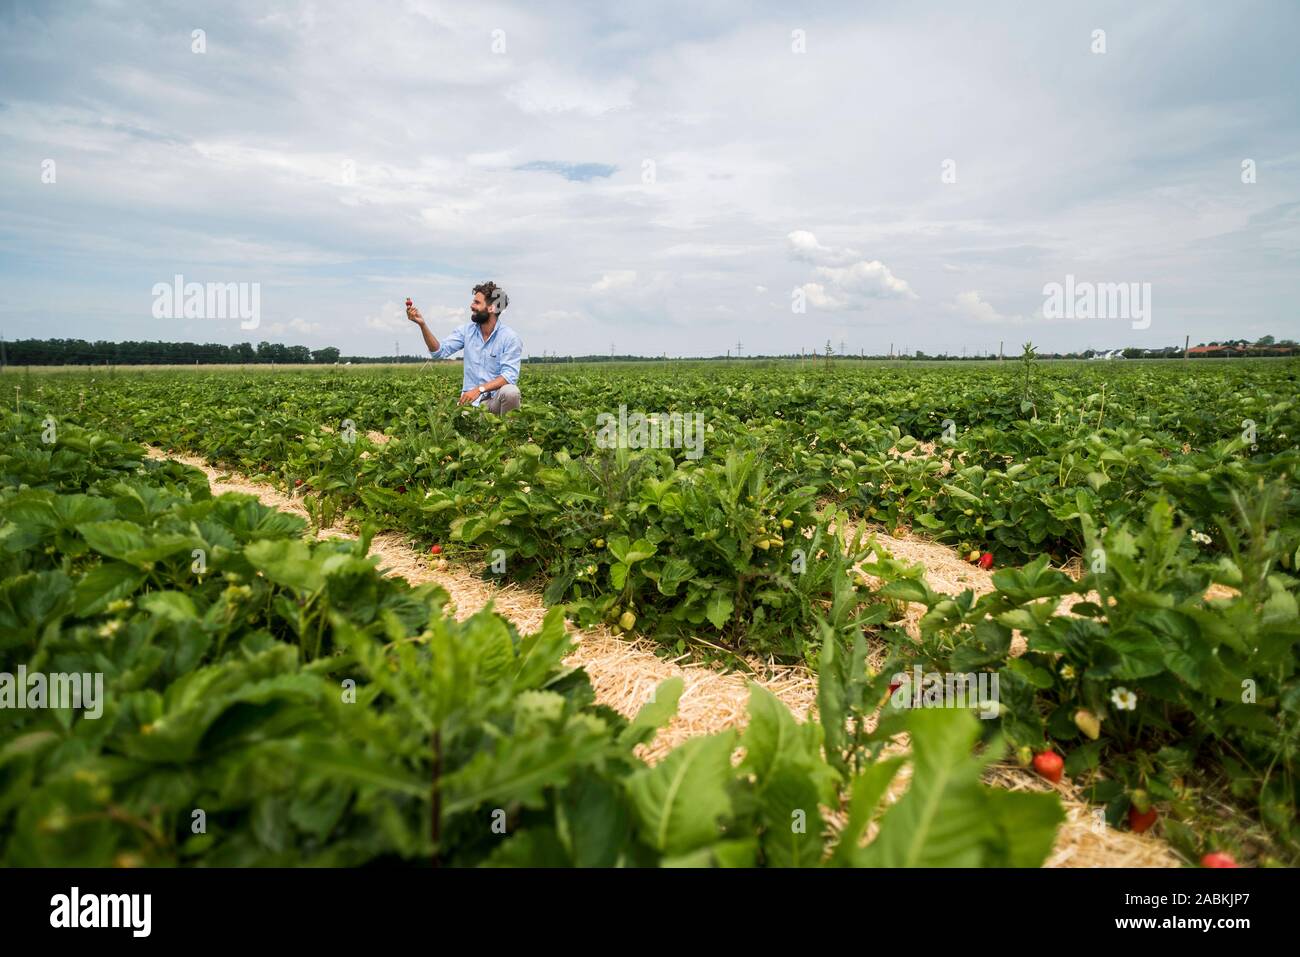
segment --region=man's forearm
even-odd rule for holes
[[[426,346],[431,353],[439,351],[440,345],[436,338],[425,323],[421,320],[419,327]]]
[[[495,378],[487,382],[479,384],[482,392],[494,392],[502,388],[508,384],[508,380],[502,375],[500,375]]]

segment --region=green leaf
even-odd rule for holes
[[[769,866],[814,866],[820,863],[824,848],[822,833],[824,826],[819,807],[833,801],[837,774],[822,759],[819,725],[797,722],[791,712],[774,694],[755,683],[750,683],[749,720],[741,739],[746,753],[741,769],[753,775],[755,791],[760,801],[762,819],[765,826],[762,845]]]
[[[822,622],[823,643],[818,666],[818,688],[817,703],[819,719],[822,725],[827,759],[842,775],[847,775],[848,769],[844,754],[847,747],[845,727],[848,715],[848,691],[835,633]]]
[[[690,739],[674,750],[656,766],[639,771],[630,777],[626,784],[639,830],[646,843],[665,854],[679,855],[718,841],[721,823],[732,813],[732,802],[726,786],[731,778],[731,754],[735,745],[735,731],[728,730],[718,734]]]
[[[657,550],[654,544],[642,538],[629,546],[627,536],[614,536],[608,542],[608,547],[612,554],[622,563],[629,566],[637,562],[653,556]]]
[[[575,867],[611,867],[616,865],[628,842],[630,822],[622,791],[615,780],[590,771],[581,775],[566,789],[557,809],[557,831],[567,850],[572,863]]]
[[[901,579],[894,581],[888,582],[879,589],[879,594],[885,597],[897,600],[922,603],[927,605],[931,603],[933,596],[925,582],[914,579]]]
[[[154,615],[171,622],[180,623],[195,621],[198,617],[196,609],[191,599],[184,593],[177,591],[157,591],[143,595],[139,600],[140,607]]]
[[[110,603],[133,594],[147,578],[146,573],[127,563],[112,561],[105,562],[90,569],[77,584],[75,589],[76,613],[83,618],[101,614]]]
[[[77,531],[94,551],[111,558],[126,560],[134,552],[144,547],[145,543],[144,535],[139,525],[132,522],[116,520],[84,523],[77,526]]]
[[[894,756],[870,765],[854,777],[850,789],[848,817],[840,835],[830,862],[837,866],[851,866],[860,850],[859,843],[870,822],[875,809],[905,760],[903,756]]]
[[[1040,689],[1047,689],[1053,687],[1054,679],[1052,673],[1041,667],[1037,666],[1022,658],[1016,658],[1006,662],[1006,670],[1022,677],[1033,686]]]
[[[470,760],[443,779],[445,818],[486,805],[499,808],[517,802],[529,808],[545,807],[547,790],[564,786],[580,769],[595,765],[609,749],[609,731],[604,721],[589,714],[573,715],[563,722],[543,716],[528,716],[523,714],[534,700],[560,697],[540,692],[526,692],[514,701],[516,735],[496,737],[491,746],[477,752]]]
[[[320,562],[314,560],[311,549],[305,541],[291,539],[257,541],[246,547],[244,553],[250,564],[272,582],[307,592],[317,592],[324,584],[324,574]]]
[[[732,597],[716,587],[712,592],[707,605],[706,616],[716,629],[722,630],[729,620],[734,609],[734,603]]]
[[[979,733],[978,721],[967,711],[951,709],[915,710],[907,720],[912,742],[913,775],[909,789],[882,817],[878,837],[856,857],[859,865],[889,867],[929,867],[986,866],[1029,859],[1043,846],[1043,819],[1031,821],[1031,835],[1013,844],[1003,832],[998,811],[990,802],[1000,796],[981,783],[982,763],[970,753]]]
[[[681,584],[689,581],[696,575],[696,571],[689,561],[674,557],[666,561],[659,575],[658,588],[661,594],[668,595],[674,595]]]
[[[393,761],[371,757],[345,745],[330,742],[306,741],[297,746],[295,755],[304,767],[323,774],[334,780],[344,780],[382,791],[396,792],[427,801],[431,797],[430,783],[400,767]]]
[[[652,741],[656,733],[677,714],[678,703],[684,687],[684,681],[679,675],[662,681],[656,688],[652,700],[643,705],[635,717],[620,734],[620,743],[629,748]]]

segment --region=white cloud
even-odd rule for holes
[[[576,329],[591,327],[591,318],[585,314],[577,311],[558,309],[544,310],[538,316],[530,316],[527,321],[527,327],[534,332],[554,333],[563,332],[572,332]],[[542,349],[546,351],[551,351],[553,347],[543,342]]]
[[[1026,321],[1021,315],[1006,315],[999,313],[993,305],[982,299],[981,294],[977,291],[971,290],[958,294],[950,308],[954,309],[963,318],[976,322],[983,323],[1018,324]]]
[[[594,116],[629,107],[637,84],[628,77],[604,78],[586,77],[549,67],[543,67],[535,70],[531,76],[509,87],[504,96],[522,111],[531,114],[551,114],[573,112]]]
[[[787,234],[788,253],[794,260],[820,264],[813,269],[814,279],[801,285],[808,303],[816,308],[832,311],[862,309],[873,300],[918,298],[906,281],[898,277],[881,261],[863,259],[861,253],[851,248],[826,246],[819,242],[811,231],[797,230]]]
[[[312,322],[296,317],[286,323],[281,321],[273,322],[260,327],[263,334],[276,335],[283,335],[287,333],[292,333],[299,336],[305,335],[310,336],[320,332],[323,327],[321,323]]]
[[[876,260],[863,260],[844,267],[819,266],[814,271],[818,277],[824,279],[835,288],[850,296],[866,299],[881,298],[895,298],[914,299],[918,298],[906,281],[895,276],[885,264]]]
[[[594,291],[609,291],[629,287],[636,283],[638,273],[634,270],[619,270],[606,273],[595,283],[590,287]]]
[[[367,315],[363,321],[364,328],[387,332],[409,332],[418,335],[418,329],[406,317],[404,301],[389,300],[383,303],[377,315]],[[427,322],[441,326],[446,323],[464,322],[468,316],[467,309],[436,305],[429,305],[417,300],[415,304]]]
[[[497,169],[506,168],[512,165],[511,153],[508,149],[499,151],[469,154],[465,160],[466,164],[471,167],[487,169]]]
[[[826,246],[820,243],[812,232],[804,230],[797,230],[788,234],[787,239],[789,251],[792,259],[823,265],[842,265],[861,258],[861,254],[855,250],[847,248]]]

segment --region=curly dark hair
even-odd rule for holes
[[[509,300],[505,291],[492,281],[488,281],[477,285],[473,289],[473,293],[482,293],[489,308],[499,314],[507,308]]]

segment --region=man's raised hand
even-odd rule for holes
[[[412,299],[406,298],[406,314],[408,319],[417,324],[421,324],[423,320],[419,310],[413,304]]]

